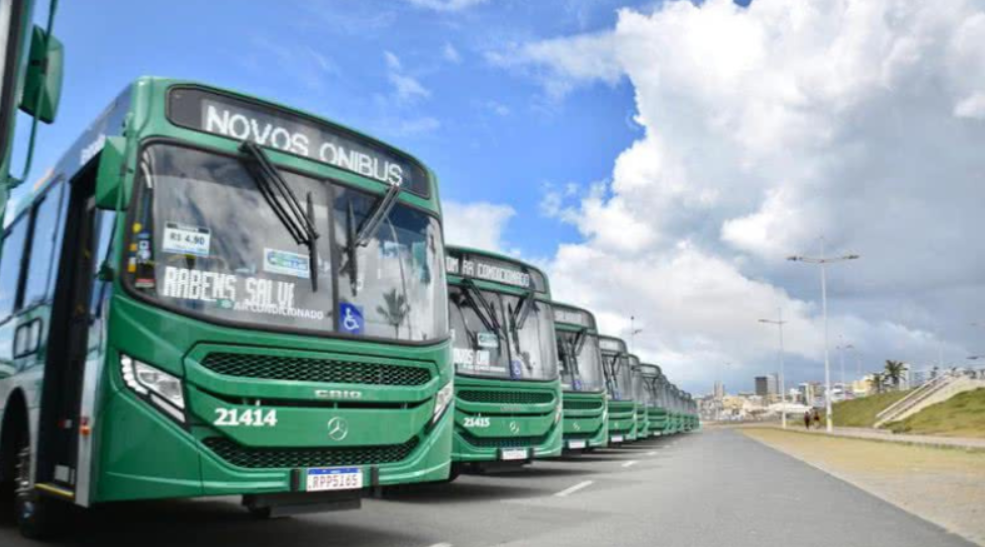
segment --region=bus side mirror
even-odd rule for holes
[[[124,173],[126,141],[124,137],[106,137],[100,156],[96,181],[95,198],[97,208],[107,210],[116,210],[120,200],[119,194],[122,188],[121,181]]]
[[[32,34],[28,66],[20,103],[20,109],[39,120],[49,124],[53,122],[57,112],[62,90],[64,49],[62,43],[53,36],[48,36],[44,30],[35,25]]]

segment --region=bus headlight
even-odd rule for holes
[[[432,420],[432,424],[437,422],[454,397],[454,381],[450,380],[447,384],[438,391],[435,397],[435,403]]]
[[[120,361],[122,376],[126,385],[135,393],[149,400],[155,405],[172,417],[180,422],[185,423],[184,411],[185,405],[182,382],[179,378],[125,355],[121,355]]]

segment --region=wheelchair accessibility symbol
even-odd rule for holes
[[[340,327],[343,332],[350,334],[362,334],[364,329],[364,318],[361,308],[353,304],[344,302],[340,302],[339,308],[340,316]]]

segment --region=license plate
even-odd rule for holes
[[[360,467],[347,467],[343,468],[313,468],[307,470],[306,483],[306,492],[313,492],[360,489],[363,487],[363,473]]]
[[[501,459],[505,461],[524,460],[528,459],[528,449],[524,448],[510,448],[508,449],[503,449],[501,455]]]
[[[613,435],[611,438],[611,442],[616,443],[620,443],[624,440],[622,435]]]
[[[570,440],[568,443],[568,448],[573,450],[578,449],[584,449],[586,446],[586,440]]]

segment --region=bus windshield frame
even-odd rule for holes
[[[574,391],[585,392],[605,392],[605,377],[598,340],[598,335],[586,329],[575,331],[557,329],[559,373],[563,387]]]
[[[275,169],[297,196],[312,197],[305,213],[312,215],[317,232],[317,267],[310,268],[308,247],[293,240],[276,213],[261,197],[261,191],[241,156],[176,139],[152,137],[142,141],[126,221],[126,241],[121,266],[123,286],[130,295],[167,310],[217,324],[250,329],[412,345],[432,344],[448,337],[441,223],[438,214],[398,201],[364,247],[356,249],[359,267],[351,284],[342,255],[350,233],[345,224],[364,222],[383,197],[333,179],[276,165]],[[205,274],[196,264],[203,262],[220,268]],[[173,265],[155,263],[156,257],[167,258]],[[310,278],[310,271],[317,271],[317,289]],[[357,329],[345,319],[357,315]],[[190,289],[196,278],[200,287]]]
[[[453,358],[456,374],[504,380],[549,382],[557,380],[559,375],[553,326],[553,313],[549,303],[539,299],[532,293],[522,295],[477,288],[470,280],[459,284],[448,284],[449,319],[452,332]],[[518,315],[520,306],[529,307],[520,326]],[[537,351],[531,345],[539,345]]]

